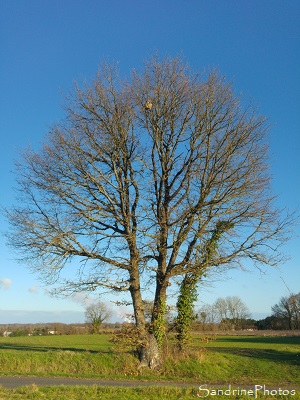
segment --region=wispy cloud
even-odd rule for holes
[[[114,315],[116,316],[117,320],[121,320],[123,322],[131,323],[132,321],[131,314],[132,316],[133,310],[129,306],[121,305],[122,306],[117,306],[115,310],[114,311]]]
[[[85,307],[95,302],[94,301],[94,300],[86,294],[82,292],[80,292],[73,294],[71,297],[72,301],[81,305]]]
[[[8,278],[0,278],[0,289],[9,289],[12,284],[12,280]]]
[[[31,293],[34,294],[38,293],[39,289],[39,287],[35,285],[33,285],[27,290]]]

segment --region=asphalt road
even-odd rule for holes
[[[33,385],[34,384],[38,386],[56,386],[63,385],[68,386],[81,385],[85,385],[89,386],[94,385],[102,386],[125,387],[150,386],[162,386],[185,387],[193,387],[197,388],[199,385],[194,383],[170,382],[141,381],[108,380],[94,379],[61,378],[37,377],[0,376],[0,385],[6,388],[12,389],[17,388],[23,386]]]

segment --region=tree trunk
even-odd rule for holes
[[[150,369],[154,369],[161,365],[161,355],[157,341],[155,338],[154,334],[147,334],[147,335],[141,346],[138,350],[138,354],[140,362],[140,364],[139,368],[144,367],[149,367]]]
[[[131,280],[130,291],[133,303],[134,313],[140,341],[140,345],[137,349],[138,356],[141,363],[139,367],[148,367],[152,370],[161,364],[161,357],[159,349],[159,346],[154,334],[148,332],[144,312],[144,307],[141,295],[139,275],[136,271],[131,271]]]
[[[180,289],[180,294],[179,294],[176,306],[177,306],[177,315],[175,323],[177,334],[176,336],[177,340],[178,347],[180,351],[184,350],[190,339],[190,333],[191,325],[194,319],[194,304],[197,299],[197,282],[199,278],[196,274],[190,273],[192,274],[186,274],[181,284]]]
[[[151,324],[152,324],[151,331],[154,335],[156,339],[158,346],[161,348],[165,332],[165,326],[166,304],[166,296],[167,282],[160,283],[162,282],[157,281],[156,291],[153,309]]]

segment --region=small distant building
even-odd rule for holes
[[[11,335],[12,333],[13,332],[5,331],[4,330],[3,337],[7,337]]]
[[[48,331],[48,334],[51,335],[55,335],[56,333],[56,331],[52,330]]]

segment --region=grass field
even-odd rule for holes
[[[284,400],[299,399],[299,395],[287,395],[279,396],[258,394],[257,396],[253,395],[209,395],[204,397],[201,393],[201,397],[196,395],[200,393],[195,389],[167,388],[144,388],[140,387],[134,388],[121,388],[101,387],[97,386],[89,387],[78,386],[72,387],[53,387],[41,388],[34,386],[11,390],[5,390],[0,388],[0,400],[24,399],[29,400],[33,399],[38,400],[42,399],[47,400],[96,400],[100,399],[105,400],[118,400],[176,400],[180,399],[189,400],[193,400],[202,398],[220,400],[223,399],[237,399],[252,400],[256,398],[262,400],[270,400],[279,399]]]
[[[180,382],[194,382],[196,387],[202,384],[215,384],[221,387],[229,384],[233,386],[263,384],[278,388],[300,388],[300,337],[221,336],[205,344],[200,336],[194,335],[192,346],[186,354],[180,355],[174,350],[170,340],[166,350],[164,367],[157,371],[150,371],[146,369],[137,370],[138,362],[131,353],[115,349],[109,341],[110,335],[71,335],[69,336],[41,336],[12,338],[0,338],[0,375],[66,376],[71,377],[140,380],[154,380]],[[181,399],[197,398],[195,389],[173,388],[103,388],[97,387],[57,388],[44,388],[30,387],[13,390],[0,389],[0,399],[20,398],[35,399],[86,399],[164,399]],[[223,399],[229,396],[206,396],[206,398]],[[296,396],[280,396],[280,398],[300,398]],[[230,397],[231,398],[255,398],[252,396]],[[58,391],[54,397],[52,393]],[[263,396],[265,400],[269,396]]]

